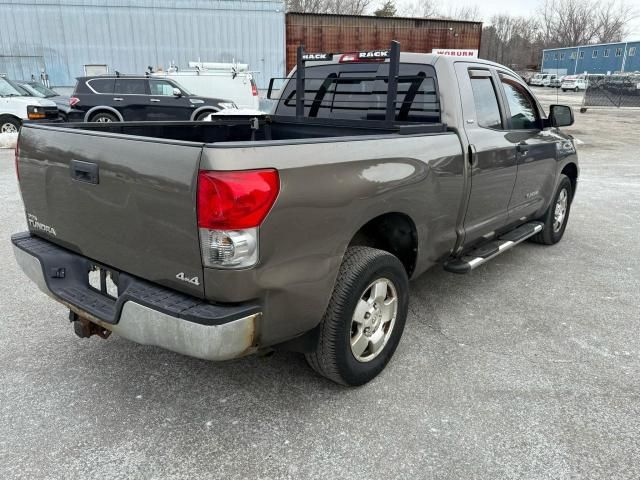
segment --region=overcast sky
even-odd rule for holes
[[[541,0],[451,0],[445,5],[468,6],[478,6],[484,17],[483,21],[487,22],[491,16],[500,13],[507,13],[512,15],[525,16],[531,14],[537,10],[543,1]],[[640,40],[640,19],[636,19],[631,26],[631,32],[629,36],[626,40]],[[634,7],[640,15],[640,0],[626,0],[627,4]],[[398,6],[414,3],[414,0],[397,0]]]

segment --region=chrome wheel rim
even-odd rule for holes
[[[3,124],[2,124],[0,128],[0,132],[3,133],[18,133],[18,130],[16,126],[12,123],[7,122]]]
[[[100,117],[95,121],[98,123],[110,123],[113,121],[110,118],[106,117]]]
[[[566,217],[566,213],[568,204],[568,194],[567,190],[563,188],[559,195],[555,206],[554,217],[553,229],[556,233],[560,231],[564,223]]]
[[[398,298],[396,286],[389,279],[379,278],[371,283],[364,291],[357,304],[352,318],[350,334],[351,351],[355,359],[360,362],[370,362],[382,352],[392,334],[397,315],[398,305]]]

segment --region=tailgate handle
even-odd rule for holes
[[[72,160],[70,164],[71,174],[72,179],[86,183],[97,184],[99,183],[99,169],[98,165],[94,163],[75,160]]]

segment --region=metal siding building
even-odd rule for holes
[[[340,15],[324,14],[311,14],[289,13],[286,17],[286,40],[287,72],[296,64],[296,48],[301,44],[305,45],[305,51],[312,52],[342,53],[365,50],[383,49],[389,47],[391,40],[400,41],[402,51],[407,52],[430,53],[435,48],[458,49],[472,49],[479,50],[483,23],[477,22],[457,21],[434,19]]]
[[[284,2],[279,0],[0,0],[0,71],[16,79],[28,79],[34,74],[38,79],[43,68],[47,72],[52,86],[75,86],[75,77],[83,75],[85,64],[107,64],[111,72],[117,70],[122,73],[143,73],[149,66],[166,68],[171,61],[184,69],[189,61],[230,62],[248,63],[251,70],[260,71],[255,76],[259,87],[265,87],[271,77],[281,77],[285,72],[284,46],[285,39]]]
[[[549,73],[557,73],[561,75],[570,74],[604,74],[618,72],[631,72],[640,71],[640,41],[622,42],[543,50],[542,63],[542,72]]]

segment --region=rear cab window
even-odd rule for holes
[[[306,67],[305,72],[305,116],[312,118],[329,118],[359,120],[384,120],[386,110],[389,63],[344,63]],[[405,122],[436,123],[440,122],[440,108],[435,71],[431,65],[401,63],[399,69],[398,90],[396,100],[396,121]],[[290,78],[281,96],[276,111],[278,115],[295,116],[296,98],[295,75]]]

